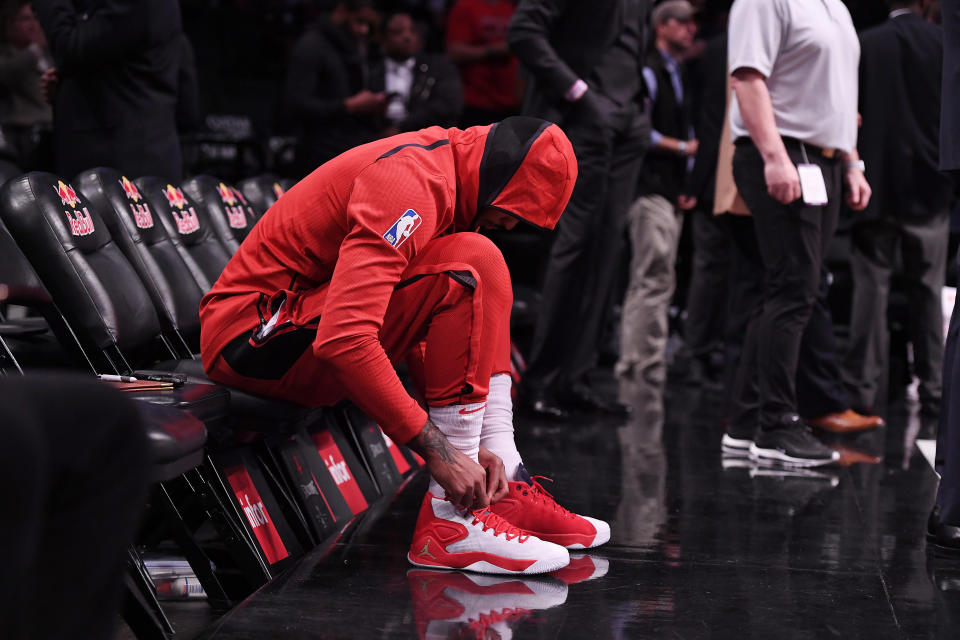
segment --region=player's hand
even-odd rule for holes
[[[509,485],[504,466],[502,460],[495,454],[481,446],[478,455],[479,463],[486,471],[487,499],[491,505],[506,496],[509,490]]]
[[[350,114],[361,114],[366,115],[383,113],[387,105],[387,98],[384,92],[374,93],[368,90],[363,90],[358,93],[346,99],[344,103],[346,110]]]
[[[789,204],[801,197],[801,190],[798,170],[785,153],[780,157],[765,162],[764,169],[764,174],[769,194],[780,203]]]
[[[845,175],[845,181],[847,189],[847,203],[854,211],[861,211],[866,208],[872,195],[872,191],[862,171],[858,169],[848,169]]]
[[[683,194],[678,196],[677,207],[684,211],[689,211],[695,208],[697,204],[697,199],[695,196],[691,196]]]
[[[685,155],[689,157],[695,156],[698,150],[699,144],[698,139],[691,139],[686,141],[686,151]]]
[[[476,509],[490,505],[487,495],[487,473],[481,466],[454,448],[447,439],[428,418],[421,432],[407,444],[425,459],[427,470],[443,489],[448,500],[461,509]]]
[[[45,102],[52,104],[54,100],[59,81],[57,70],[55,68],[51,68],[42,74],[39,81],[40,83],[41,96]]]

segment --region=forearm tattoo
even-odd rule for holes
[[[420,455],[424,457],[430,457],[435,456],[444,463],[449,464],[453,463],[455,459],[455,450],[447,439],[443,434],[428,418],[426,423],[418,435],[410,442]]]

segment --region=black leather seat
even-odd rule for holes
[[[178,187],[165,183],[158,178],[148,176],[139,178],[133,182],[149,204],[152,212],[158,217],[183,258],[188,265],[192,263],[198,266],[198,271],[192,271],[201,289],[205,294],[210,289],[228,262],[231,255],[216,236],[205,210],[197,203],[193,201]]]
[[[245,179],[238,183],[238,187],[250,203],[261,212],[265,212],[284,194],[285,190],[280,184],[280,180],[276,175],[268,173]]]
[[[107,168],[94,168],[77,175],[73,183],[95,207],[104,220],[113,237],[148,289],[163,323],[170,322],[174,330],[179,332],[187,342],[191,351],[198,351],[200,327],[198,310],[204,291],[197,282],[198,278],[205,280],[204,273],[188,254],[182,255],[151,207],[130,179],[113,169]]]
[[[10,181],[0,190],[0,213],[18,244],[77,336],[83,349],[98,372],[130,374],[137,364],[149,365],[158,360],[178,359],[179,353],[162,337],[160,321],[150,296],[136,272],[113,239],[107,226],[92,204],[84,199],[68,184],[48,173],[34,172]],[[210,384],[191,385],[161,393],[155,400],[193,413],[209,426],[226,420],[229,394],[225,388]]]
[[[237,250],[262,213],[251,207],[244,195],[236,188],[208,175],[200,175],[185,181],[182,185],[183,191],[206,211],[211,226],[218,238],[231,255]]]

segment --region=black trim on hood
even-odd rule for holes
[[[552,123],[538,118],[515,116],[506,119],[492,126],[487,138],[479,169],[479,178],[477,208],[478,214],[491,205],[502,192],[521,166],[533,144]],[[509,211],[504,212],[517,216]]]
[[[427,151],[431,151],[440,147],[445,146],[450,144],[449,139],[440,139],[428,145],[426,145],[415,143],[411,143],[400,145],[386,152],[377,158],[378,161],[391,156],[408,147],[418,147]]]

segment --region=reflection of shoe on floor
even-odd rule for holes
[[[776,477],[784,479],[796,479],[817,480],[822,481],[832,487],[836,487],[839,483],[839,477],[833,474],[806,468],[790,467],[768,467],[755,466],[750,471],[750,478],[767,477]]]
[[[586,554],[572,554],[570,564],[565,568],[552,572],[551,575],[569,585],[585,582],[605,576],[609,569],[609,562],[606,558],[596,557]]]
[[[610,537],[610,526],[603,521],[573,513],[560,506],[548,492],[521,467],[518,476],[524,479],[509,483],[509,494],[491,506],[491,510],[513,524],[541,539],[572,549],[578,549],[595,547],[606,543]]]
[[[518,528],[487,508],[471,511],[460,511],[449,501],[435,497],[428,491],[422,503],[408,557],[411,563],[418,566],[433,568],[461,569],[483,573],[510,574],[535,574],[548,572],[567,566],[569,559],[568,552],[561,546],[541,540]]]
[[[882,418],[877,416],[859,414],[851,409],[810,419],[806,421],[810,426],[836,433],[842,434],[863,431],[881,426],[885,423]]]
[[[743,469],[752,469],[756,466],[756,462],[749,457],[746,452],[729,453],[724,449],[721,459],[722,470]]]
[[[831,464],[840,458],[840,454],[814,438],[809,429],[804,426],[797,415],[789,414],[782,417],[779,425],[771,429],[760,429],[750,449],[750,455],[762,463],[774,463],[792,466],[809,467]]]
[[[408,571],[407,576],[420,638],[434,640],[450,638],[478,638],[499,637],[506,640],[513,636],[509,623],[524,619],[533,611],[559,606],[567,600],[567,585],[557,580],[508,578],[441,571],[416,569]]]

